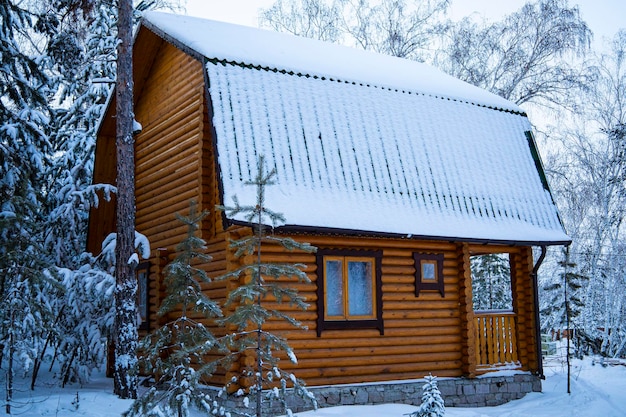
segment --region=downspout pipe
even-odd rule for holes
[[[539,297],[538,292],[539,292],[538,279],[538,271],[546,256],[547,251],[545,245],[541,245],[541,253],[532,270],[531,275],[533,290],[534,303],[535,307],[534,310],[535,320],[536,342],[536,348],[538,364],[537,374],[542,379],[546,379],[543,370],[542,345],[541,335]]]

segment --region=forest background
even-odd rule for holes
[[[529,112],[543,156],[544,167],[567,232],[574,242],[567,251],[553,247],[540,272],[543,331],[574,329],[579,354],[592,352],[611,357],[626,357],[626,308],[622,294],[626,281],[626,243],[623,232],[626,206],[626,30],[620,30],[607,42],[592,42],[593,35],[576,6],[565,0],[533,0],[500,20],[486,21],[475,15],[454,21],[449,16],[450,0],[304,0],[276,1],[260,13],[261,26],[429,63],[454,76],[513,101]],[[117,8],[113,2],[96,0],[8,0],[0,4],[0,362],[32,374],[34,383],[45,352],[54,347],[54,359],[61,366],[60,383],[88,379],[91,372],[105,362],[105,339],[111,334],[114,314],[114,260],[109,249],[94,255],[85,252],[86,224],[89,208],[116,191],[113,184],[91,184],[96,128],[115,81]],[[144,0],[135,2],[135,22],[148,9],[182,10],[177,0]],[[137,238],[139,254],[147,250],[147,241]],[[104,241],[105,249],[115,242]]]

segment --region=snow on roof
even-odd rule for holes
[[[256,29],[161,13],[148,13],[145,18],[160,31],[209,58],[207,68],[224,202],[229,205],[235,195],[243,205],[255,203],[255,188],[244,184],[254,177],[259,154],[277,170],[277,185],[267,188],[267,204],[272,210],[283,213],[289,225],[456,239],[543,243],[568,242],[549,191],[543,185],[529,142],[530,123],[524,114],[510,102],[442,74],[425,65]],[[345,60],[334,61],[340,51]],[[353,55],[353,68],[347,65]]]
[[[426,64],[381,54],[277,32],[199,18],[158,12],[146,12],[144,16],[144,24],[152,28],[156,28],[204,57],[311,75],[396,89],[401,89],[458,99],[491,107],[523,112],[517,105],[496,95],[452,77]]]

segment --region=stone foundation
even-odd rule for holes
[[[437,379],[437,383],[446,407],[471,407],[494,406],[524,397],[529,392],[541,392],[541,382],[539,377],[525,373],[505,376],[482,376],[474,379],[460,378],[447,378]],[[320,408],[343,405],[358,405],[392,403],[408,404],[418,406],[421,402],[423,380],[415,380],[407,382],[379,383],[335,386],[309,387],[309,391],[314,394]],[[289,399],[292,412],[306,411],[312,408],[310,403],[298,397]],[[229,407],[243,408],[241,399],[231,395],[229,399]],[[248,412],[254,409],[254,401],[250,401]],[[280,410],[274,407],[276,414]]]

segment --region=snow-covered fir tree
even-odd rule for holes
[[[422,388],[423,392],[422,393],[421,403],[419,409],[408,415],[411,417],[441,417],[445,416],[445,409],[444,402],[437,384],[436,376],[429,375],[425,377],[426,381]]]
[[[61,83],[60,106],[56,108],[51,141],[53,145],[53,156],[52,165],[47,176],[47,205],[49,212],[47,216],[48,221],[44,242],[56,265],[62,268],[77,268],[82,267],[80,260],[86,245],[86,228],[89,208],[98,205],[100,198],[96,192],[100,190],[104,198],[109,198],[115,187],[109,184],[92,184],[93,160],[95,147],[96,129],[115,79],[115,47],[116,43],[115,14],[113,7],[104,3],[91,10],[93,20],[88,27],[88,33],[84,48],[85,52],[81,65],[73,72],[64,76]]]
[[[471,268],[472,280],[473,302],[475,310],[512,309],[512,294],[510,276],[510,266],[507,254],[486,254],[486,255],[471,256]]]
[[[49,259],[39,238],[44,227],[43,203],[46,189],[43,174],[49,166],[50,145],[49,134],[50,109],[48,102],[53,92],[54,81],[48,76],[51,61],[29,43],[29,35],[34,32],[35,21],[31,13],[23,8],[21,2],[3,1],[0,5],[0,257],[0,361],[6,360],[7,380],[6,412],[11,413],[13,374],[16,369],[29,370],[40,348],[43,333],[53,325],[53,309],[51,300],[58,296],[61,288],[50,266]]]
[[[61,385],[76,381],[82,383],[87,382],[92,372],[106,364],[107,341],[111,341],[114,312],[113,296],[115,285],[113,274],[115,267],[115,249],[117,242],[117,234],[111,233],[103,241],[101,253],[96,257],[86,252],[81,260],[81,267],[74,269],[58,268],[64,287],[64,295],[59,302],[60,307],[56,312],[55,325],[48,335],[44,347],[54,346],[54,361],[58,363],[60,368],[59,377]],[[150,255],[150,247],[147,238],[142,234],[135,232],[133,259],[137,262],[140,258],[147,259]],[[42,362],[45,349],[40,351],[37,363]],[[32,380],[34,385],[38,367],[35,366]]]
[[[66,285],[64,295],[52,301],[55,315],[55,329],[49,329],[43,348],[55,345],[55,358],[62,366],[61,383],[76,379],[84,382],[92,370],[104,363],[104,337],[109,337],[111,329],[111,310],[113,295],[109,287],[113,264],[107,261],[109,255],[104,252],[97,257],[85,252],[88,211],[93,206],[97,206],[102,198],[109,200],[117,188],[111,184],[92,184],[93,161],[97,127],[115,83],[117,32],[117,9],[115,3],[92,0],[83,2],[37,3],[37,29],[49,38],[47,50],[54,64],[50,70],[60,88],[54,98],[51,125],[51,162],[45,174],[44,227],[38,239]],[[173,2],[148,0],[136,2],[138,10],[143,10]],[[141,15],[138,11],[134,17],[136,24]],[[36,371],[33,375],[33,384],[37,378]],[[94,301],[88,306],[90,296]]]
[[[543,319],[542,328],[544,332],[568,330],[573,330],[574,335],[577,339],[581,337],[586,340],[587,336],[582,328],[582,324],[580,319],[585,306],[583,288],[586,288],[589,278],[576,271],[579,269],[576,264],[569,260],[568,249],[563,249],[563,259],[557,263],[559,267],[558,273],[551,282],[545,282],[542,290],[541,315]],[[588,343],[588,341],[580,340],[576,347],[580,348]]]
[[[235,197],[233,206],[220,206],[230,217],[241,215],[252,227],[252,234],[230,242],[230,247],[235,250],[235,258],[246,257],[254,261],[218,278],[221,279],[237,279],[238,285],[229,293],[225,307],[232,309],[220,322],[227,327],[237,329],[226,337],[226,343],[236,356],[250,359],[239,376],[233,379],[232,384],[250,388],[246,402],[251,398],[255,410],[243,415],[261,417],[272,404],[278,404],[288,416],[292,414],[288,404],[289,395],[296,395],[306,399],[317,409],[317,403],[313,395],[305,387],[303,382],[291,373],[280,368],[278,353],[283,352],[294,364],[298,361],[286,339],[267,330],[265,324],[270,319],[283,320],[297,328],[303,328],[299,322],[284,312],[270,307],[274,303],[287,303],[305,311],[307,304],[286,279],[296,279],[302,282],[310,282],[301,264],[277,264],[263,262],[262,251],[264,245],[279,245],[288,250],[315,252],[316,248],[308,244],[271,234],[269,226],[274,227],[285,222],[284,216],[267,208],[265,197],[265,188],[275,184],[276,170],[266,171],[264,157],[259,157],[256,175],[247,185],[256,187],[256,201],[250,205],[240,205]]]
[[[113,302],[114,280],[112,274],[114,265],[111,261],[111,255],[105,245],[105,251],[96,257],[86,253],[82,259],[83,265],[76,269],[60,269],[66,291],[60,308],[58,312],[58,324],[56,328],[58,339],[55,345],[54,354],[60,366],[59,378],[62,386],[75,381],[82,383],[88,382],[93,371],[100,368],[106,363],[107,345],[107,340],[110,336],[113,322]]]
[[[177,246],[178,256],[164,269],[166,294],[158,312],[160,317],[168,317],[168,313],[180,314],[177,318],[166,323],[145,338],[140,345],[143,355],[140,359],[143,369],[157,378],[154,385],[143,395],[135,401],[130,409],[125,413],[125,417],[154,416],[166,416],[189,417],[191,408],[210,414],[220,415],[220,406],[212,401],[203,388],[209,378],[214,372],[221,360],[207,360],[209,354],[223,351],[218,345],[218,341],[206,325],[208,321],[222,315],[219,305],[202,291],[201,284],[210,282],[208,275],[200,266],[210,261],[211,257],[205,253],[205,242],[201,237],[197,236],[202,220],[209,213],[205,211],[197,213],[196,204],[192,201],[188,216],[176,216],[187,228],[187,238]]]

